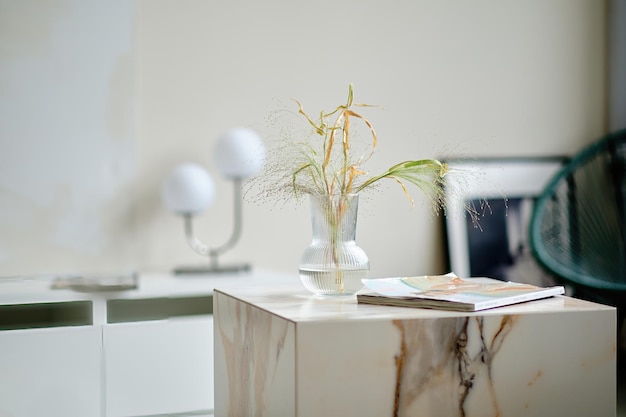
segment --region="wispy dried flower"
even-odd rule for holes
[[[344,195],[360,193],[378,184],[380,180],[389,179],[399,184],[410,203],[415,204],[407,185],[411,184],[418,187],[433,204],[433,208],[437,211],[445,207],[444,188],[447,165],[439,160],[433,159],[408,160],[397,164],[377,175],[370,176],[362,166],[372,158],[378,145],[378,138],[372,123],[354,108],[375,107],[368,104],[355,103],[353,86],[349,85],[347,101],[329,112],[321,111],[316,120],[307,113],[300,101],[294,100],[298,109],[296,113],[306,121],[309,132],[295,138],[289,136],[286,142],[270,152],[270,159],[261,177],[263,181],[255,181],[263,197],[294,197],[298,199],[304,194],[323,195]],[[353,129],[365,129],[368,139],[363,143],[355,143],[355,139],[361,139],[353,133]]]

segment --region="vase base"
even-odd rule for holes
[[[300,268],[299,273],[303,285],[311,292],[317,296],[327,297],[347,297],[354,296],[363,286],[361,279],[366,277],[369,271],[368,269],[346,270],[325,270]]]
[[[356,293],[331,293],[327,294],[321,293],[313,293],[312,295],[317,298],[322,299],[327,299],[325,300],[334,299],[334,300],[341,299],[345,299],[354,298],[356,297]]]

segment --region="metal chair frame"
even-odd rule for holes
[[[534,206],[529,233],[532,251],[539,264],[574,290],[574,295],[617,306],[626,307],[626,129],[608,135],[588,146],[572,158],[554,177],[539,196]]]

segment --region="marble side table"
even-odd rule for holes
[[[465,313],[357,304],[355,299],[323,299],[310,295],[300,285],[266,288],[214,289],[215,416],[315,417],[326,416],[385,417],[415,417],[616,416],[616,312],[614,308],[562,296],[475,313]]]

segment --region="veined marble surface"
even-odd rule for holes
[[[393,319],[406,319],[467,316],[467,313],[440,310],[381,306],[358,304],[355,297],[320,297],[312,295],[298,285],[282,284],[273,284],[268,287],[258,286],[254,287],[216,287],[216,291],[225,293],[232,297],[294,322],[335,320],[348,319],[352,320]],[[564,296],[560,296],[488,310],[473,314],[488,315],[521,314],[574,311],[605,310],[614,310],[614,308]]]
[[[544,416],[614,416],[616,412],[616,309],[566,297],[558,297],[475,313],[466,313],[357,304],[355,298],[341,299],[320,298],[310,295],[298,286],[277,286],[265,289],[216,289],[214,293],[216,416],[370,416],[374,417],[441,416],[485,417]]]

